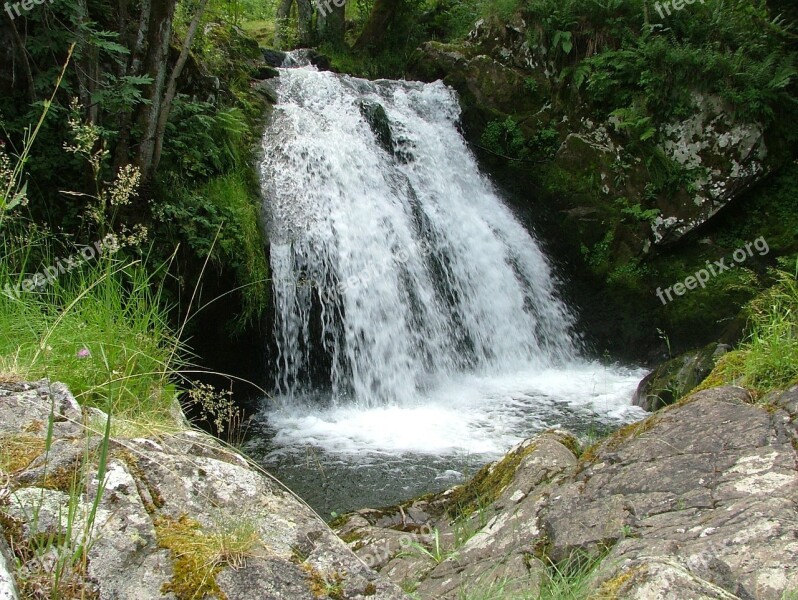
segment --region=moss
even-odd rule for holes
[[[43,479],[36,486],[46,489],[54,490],[69,494],[79,486],[82,478],[81,471],[83,467],[83,463],[80,459],[76,459],[72,464],[60,467],[51,472],[46,473]]]
[[[25,539],[23,522],[10,516],[2,510],[0,510],[0,531],[5,538],[11,549],[17,554],[17,550]]]
[[[579,470],[582,470],[597,460],[600,451],[604,449],[614,450],[627,441],[635,438],[650,430],[659,420],[658,415],[653,415],[641,421],[629,424],[619,429],[604,440],[598,441],[583,452],[579,461]]]
[[[537,448],[535,443],[530,443],[511,452],[498,462],[485,466],[467,483],[454,489],[449,498],[446,511],[451,516],[457,518],[467,517],[480,507],[494,502],[505,488],[509,485],[522,461]]]
[[[339,536],[345,543],[350,544],[357,541],[362,540],[363,534],[356,530],[354,530],[347,533],[343,534]]]
[[[531,569],[532,565],[536,559],[546,564],[550,564],[550,556],[553,543],[546,533],[538,538],[532,548],[530,553],[524,555],[524,560],[528,569]]]
[[[41,420],[36,419],[32,421],[27,425],[22,430],[27,433],[41,433],[45,427],[45,423]]]
[[[354,513],[350,513],[346,514],[337,516],[328,523],[328,526],[332,529],[340,528],[346,525],[349,521],[354,515]]]
[[[557,431],[552,431],[551,434],[555,437],[558,442],[564,446],[576,456],[578,457],[582,452],[581,445],[577,437],[567,432]]]
[[[363,594],[365,596],[371,596],[376,595],[377,590],[375,585],[373,583],[369,583],[365,588]]]
[[[205,532],[199,523],[184,514],[177,519],[166,516],[158,516],[154,522],[157,540],[159,547],[169,550],[173,565],[173,578],[162,586],[162,594],[173,593],[178,600],[194,600],[208,596],[223,600],[227,599],[216,582],[216,577],[226,567],[239,567],[243,565],[244,558],[257,541],[257,534],[254,528],[246,524],[239,524],[233,529],[211,533]]]
[[[344,591],[344,575],[336,570],[329,575],[326,575],[305,561],[302,565],[303,570],[307,573],[310,581],[310,588],[315,597],[320,598],[330,598],[333,600],[344,600],[345,596]]]
[[[155,520],[155,528],[159,546],[170,551],[174,572],[172,580],[164,584],[161,591],[165,594],[172,593],[180,600],[190,600],[210,595],[220,599],[226,598],[216,583],[216,577],[222,570],[222,565],[216,564],[202,550],[201,540],[204,536],[200,524],[185,515],[181,515],[177,520],[162,516]]]
[[[0,437],[0,470],[12,473],[19,471],[29,466],[33,460],[43,453],[45,449],[45,440],[41,438],[29,436],[12,435]]]
[[[642,571],[645,567],[637,567],[627,571],[623,571],[615,577],[602,583],[597,592],[590,598],[597,600],[616,600],[619,596],[619,592],[624,585],[635,576],[638,572]]]
[[[746,356],[746,352],[737,350],[727,353],[720,358],[714,368],[703,382],[693,389],[684,400],[686,400],[692,395],[701,391],[720,386],[738,383],[744,374],[744,368]]]

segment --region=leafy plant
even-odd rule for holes
[[[495,120],[488,123],[481,137],[481,143],[488,151],[506,158],[515,159],[524,159],[528,154],[525,137],[518,124],[512,117],[508,117],[504,120]]]

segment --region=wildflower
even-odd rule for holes
[[[83,359],[83,358],[87,358],[91,356],[91,353],[89,349],[84,347],[77,352],[77,357]]]

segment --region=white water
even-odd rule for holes
[[[304,67],[281,70],[278,106],[264,140],[263,172],[274,285],[277,386],[267,410],[277,455],[309,445],[340,457],[359,453],[437,455],[462,453],[494,458],[531,433],[554,425],[569,426],[571,418],[619,423],[638,418],[644,413],[630,405],[630,397],[643,372],[608,368],[581,360],[569,311],[558,298],[550,266],[535,240],[505,205],[480,170],[457,129],[459,106],[453,92],[441,83],[369,82]],[[362,102],[377,103],[386,111],[393,139],[392,152],[382,148],[360,108]]]

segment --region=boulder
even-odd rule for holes
[[[543,133],[558,132],[562,146],[549,166],[575,181],[588,181],[601,204],[614,214],[606,220],[609,225],[630,221],[629,215],[646,215],[637,223],[625,223],[634,242],[627,248],[612,248],[621,265],[630,257],[642,257],[657,247],[671,245],[696,230],[758,182],[786,162],[788,157],[782,152],[771,152],[767,145],[764,124],[735,118],[735,113],[719,96],[693,91],[690,98],[693,107],[688,116],[672,120],[659,126],[655,155],[665,157],[685,170],[685,184],[650,197],[652,178],[636,139],[630,137],[617,117],[598,118],[577,94],[561,94],[559,69],[552,59],[556,52],[538,40],[537,23],[525,21],[518,13],[506,22],[479,21],[465,41],[451,44],[427,42],[413,55],[409,69],[414,76],[426,81],[441,79],[456,89],[462,99],[464,132],[477,144],[489,123],[512,118],[531,144]],[[572,191],[562,200],[566,211],[577,206],[567,206]],[[577,249],[585,240],[575,240]],[[615,200],[624,200],[614,207]]]
[[[352,553],[308,506],[266,473],[204,432],[177,427],[172,432],[140,433],[140,437],[104,437],[106,415],[96,410],[82,410],[64,386],[43,381],[32,384],[0,384],[0,442],[9,452],[3,463],[9,470],[9,493],[0,511],[0,524],[11,543],[23,579],[45,586],[53,584],[46,565],[65,564],[65,557],[84,547],[86,561],[66,562],[62,584],[72,592],[103,599],[131,599],[213,597],[235,600],[262,598],[313,600],[321,597],[407,599],[401,588],[379,576]],[[53,423],[52,443],[46,451],[47,423]],[[0,567],[0,594],[4,591]]]
[[[798,590],[798,473],[798,388],[773,395],[766,406],[756,405],[746,391],[732,386],[704,390],[639,422],[628,426],[589,448],[578,447],[571,436],[549,431],[516,447],[504,459],[486,467],[465,485],[386,509],[364,510],[341,519],[335,529],[365,561],[373,561],[377,570],[423,598],[458,599],[467,593],[492,598],[511,597],[516,590],[531,595],[563,583],[562,574],[578,572],[587,576],[583,597],[637,599],[696,598],[782,600]]]
[[[261,49],[264,61],[268,66],[276,68],[282,67],[287,56],[285,52],[269,48],[263,48]]]
[[[265,65],[260,66],[256,67],[253,73],[253,78],[257,80],[262,80],[274,78],[279,76],[279,71],[275,68]]]
[[[701,349],[684,353],[663,363],[641,381],[633,398],[633,404],[641,407],[645,410],[652,412],[677,401],[704,381],[714,368],[719,358],[731,350],[730,346],[714,342]]]

